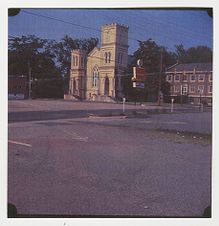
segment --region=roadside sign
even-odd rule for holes
[[[133,67],[133,74],[132,81],[135,81],[142,82],[146,81],[146,73],[144,68],[140,67]]]
[[[144,89],[145,88],[145,84],[141,82],[133,82],[133,88],[139,88]]]

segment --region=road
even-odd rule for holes
[[[44,216],[48,215],[57,216],[128,216],[151,217],[200,217],[205,209],[211,202],[211,112],[202,113],[164,114],[142,114],[138,117],[115,116],[111,117],[98,116],[99,111],[111,109],[119,109],[121,105],[111,104],[71,103],[51,101],[9,102],[9,114],[13,111],[13,120],[9,121],[8,201],[16,205],[19,215],[25,215]],[[44,118],[31,117],[25,121],[26,115],[18,112],[29,112],[30,116],[37,108],[38,112],[54,115],[54,111],[58,112],[59,117]],[[73,111],[74,109],[78,111],[77,118],[72,113],[70,118],[61,116],[62,111]],[[146,112],[154,107],[150,106],[143,108]],[[130,110],[134,110],[136,106],[129,106]],[[141,105],[137,111],[142,111]],[[86,115],[90,110],[92,115]]]

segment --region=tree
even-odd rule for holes
[[[139,41],[139,47],[135,52],[130,64],[128,67],[130,71],[128,72],[132,74],[132,67],[137,65],[137,59],[141,59],[143,63],[143,67],[145,68],[147,75],[147,79],[145,83],[145,89],[140,91],[142,92],[140,93],[144,93],[145,98],[147,95],[151,101],[155,101],[157,98],[159,86],[159,80],[161,83],[161,91],[165,93],[163,94],[168,94],[168,86],[166,85],[164,73],[160,77],[160,72],[164,72],[165,68],[170,66],[176,63],[176,54],[173,52],[168,51],[167,47],[157,45],[156,42],[151,39],[149,39],[145,41]],[[161,60],[161,54],[162,56],[162,63]]]
[[[212,51],[209,47],[205,46],[203,46],[191,47],[187,49],[186,50],[182,44],[174,46],[176,47],[176,52],[177,58],[179,63],[201,63],[212,62]]]
[[[161,52],[162,50],[163,58],[163,67],[169,66],[175,63],[176,61],[176,55],[173,53],[168,51],[166,47],[160,46],[156,44],[156,42],[151,39],[149,39],[145,41],[139,41],[139,48],[134,53],[135,60],[133,62],[135,66],[136,64],[138,59],[141,59],[143,61],[143,65],[147,73],[155,73],[160,71],[160,58]]]
[[[68,78],[70,74],[71,60],[71,51],[75,49],[80,49],[88,51],[86,52],[88,53],[93,50],[93,48],[97,46],[98,42],[98,39],[96,38],[82,39],[73,39],[70,37],[66,35],[59,43],[56,43],[53,45],[54,53],[56,56],[57,61],[59,65],[60,70],[62,74],[65,78]]]
[[[199,46],[195,47],[192,47],[187,50],[186,62],[189,63],[201,63],[212,62],[212,51],[209,47],[205,46]]]
[[[8,54],[8,61],[9,75],[28,75],[30,67],[31,69],[31,78],[41,78],[58,77],[62,76],[58,68],[55,63],[55,58],[54,60],[55,55],[53,55],[51,50],[49,50],[49,44],[48,40],[39,38],[33,35],[29,35],[27,36],[17,37],[9,39]]]

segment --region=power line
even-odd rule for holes
[[[145,18],[145,17],[140,16],[139,14],[135,16],[135,14],[131,13],[133,14],[128,14],[126,18],[129,22],[129,24],[133,22],[130,21],[135,21],[131,18],[134,17],[134,19],[138,16],[139,18],[139,16],[143,19],[141,20],[142,24],[140,25],[139,26],[136,22],[132,25],[139,28],[139,30],[138,34],[142,33],[142,26],[143,24],[144,26],[148,27],[148,25],[151,27],[150,32],[154,34],[155,35],[161,35],[167,39],[170,40],[177,41],[179,40],[175,37],[177,36],[180,38],[186,39],[190,41],[195,38],[200,40],[201,41],[200,37],[207,38],[207,34],[206,36],[202,35],[204,34],[192,32],[194,33],[192,35],[191,30],[188,30],[184,28],[184,31],[181,31],[181,24],[180,26],[180,30],[176,32],[175,28],[168,22],[169,23],[163,23],[157,20],[149,19],[147,17],[147,22],[143,23]],[[168,28],[171,29],[168,33],[172,33],[172,35],[169,35],[165,32],[161,32],[155,29],[154,28],[154,23],[158,24],[162,26],[166,25],[168,24]],[[125,14],[120,14],[120,15],[116,17],[115,16],[113,17],[118,19],[116,20],[123,20],[122,15],[124,15]],[[105,15],[105,16],[109,18],[109,16]],[[176,26],[176,24],[171,24],[174,25]]]
[[[75,26],[86,29],[93,30],[98,32],[102,32],[100,31],[102,30],[87,26],[86,26],[79,24],[74,23],[57,18],[49,16],[47,16],[40,14],[35,13],[26,11],[27,10],[23,10],[20,12],[24,12],[24,13],[40,17],[53,20],[64,23],[74,26]],[[167,33],[163,32],[162,31],[162,36],[164,36],[169,40],[177,41],[179,40],[175,37],[178,36],[179,38],[183,37],[183,39],[192,40],[188,38],[193,38],[195,37],[184,33],[183,32],[184,36],[174,30],[173,34],[172,36],[168,36]],[[155,34],[160,35],[161,32],[156,31],[153,29],[151,29],[151,32]],[[153,20],[149,19],[146,20],[151,22],[147,23],[147,25],[150,24],[154,29],[154,24],[152,24]],[[131,38],[129,35],[128,40],[130,40],[139,41],[135,38]],[[154,20],[157,24],[164,25],[165,25],[164,23],[160,23],[160,21]],[[139,30],[142,31],[142,25],[141,27],[136,24],[133,26],[138,27],[139,27]],[[201,41],[200,36],[204,37],[199,33],[198,37]],[[129,18],[132,16],[130,15],[129,14],[127,18]],[[103,16],[105,16],[109,18],[109,16],[105,15]],[[118,17],[113,17],[116,18],[120,18]]]
[[[32,15],[45,18],[53,20],[64,23],[79,27],[88,29],[93,30],[100,32],[102,31],[100,29],[96,29],[91,27],[86,26],[77,24],[67,21],[57,18],[53,17],[47,16],[40,14],[35,13],[26,11],[27,10],[22,10],[21,12]]]
[[[91,27],[78,24],[67,21],[57,18],[49,16],[47,16],[40,14],[29,12],[25,10],[22,10],[21,12],[32,15],[44,18],[49,19],[60,22],[74,26],[76,26],[82,28],[88,29],[90,30],[94,30],[94,31],[102,33],[102,31],[99,29],[98,29]],[[137,41],[138,40],[130,37],[128,39]],[[104,33],[108,33],[109,32],[105,32],[103,31]]]

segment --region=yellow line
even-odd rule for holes
[[[29,147],[33,147],[32,146],[31,144],[28,144],[16,141],[8,140],[9,143],[21,145]]]

